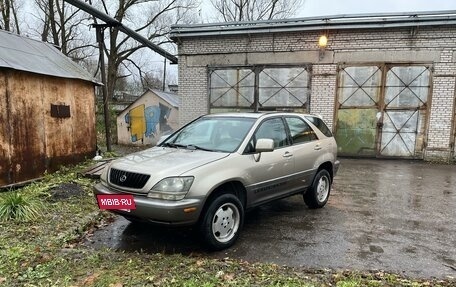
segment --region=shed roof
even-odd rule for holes
[[[94,77],[84,69],[62,53],[55,47],[51,44],[32,39],[8,32],[0,30],[0,68],[8,68],[17,70],[63,78],[79,79],[99,84]]]
[[[456,25],[456,9],[449,11],[440,11],[397,13],[373,14],[353,14],[326,16],[300,18],[292,19],[267,20],[202,24],[184,25],[173,25],[170,36],[174,41],[180,38],[193,37],[234,35],[249,34],[272,33],[299,31],[337,30],[348,29],[363,29],[386,28],[413,27],[428,26],[451,25]]]
[[[165,101],[173,107],[177,109],[179,108],[179,98],[177,94],[170,92],[166,92],[159,90],[155,89],[151,89],[149,88],[140,96],[133,102],[126,107],[121,113],[121,114],[128,110],[138,101],[144,97],[150,92],[156,95],[160,98]]]
[[[176,108],[179,108],[179,102],[180,102],[177,94],[169,92],[166,92],[155,89],[148,89],[157,95],[159,97],[170,104],[172,106]]]

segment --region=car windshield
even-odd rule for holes
[[[229,152],[233,152],[237,150],[255,121],[253,118],[221,117],[204,117],[197,120],[185,127],[161,144],[160,146],[164,146],[177,148],[198,149],[210,151]]]

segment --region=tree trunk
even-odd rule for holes
[[[4,26],[3,29],[7,31],[10,31],[10,21],[11,17],[10,13],[11,5],[12,4],[10,0],[0,0],[0,7],[1,9]]]
[[[54,0],[49,0],[49,19],[52,33],[53,39],[53,44],[57,46],[60,46],[59,39],[58,31],[57,30],[57,26],[55,18],[55,13],[54,9],[55,5],[54,4]]]

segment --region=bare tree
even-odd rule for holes
[[[294,15],[297,7],[301,6],[304,0],[211,0],[212,5],[215,9],[217,13],[216,20],[228,22],[235,21],[248,21],[261,20],[280,19],[290,17]]]
[[[0,29],[13,32],[20,34],[20,29],[18,15],[18,11],[20,8],[20,4],[18,1],[14,0],[0,0]]]
[[[172,42],[167,38],[171,24],[183,22],[196,5],[194,0],[119,0],[114,6],[112,1],[102,0],[96,3],[90,4],[102,10],[109,15],[133,29],[158,45],[165,45]],[[143,81],[149,71],[144,71],[144,64],[138,62],[132,55],[145,46],[137,42],[121,32],[117,27],[110,27],[108,31],[109,38],[106,44],[105,52],[107,59],[107,84],[108,96],[113,97],[117,80],[132,74],[139,74]],[[128,74],[119,74],[119,67],[123,67]]]
[[[38,13],[35,12],[35,16],[39,19],[40,27],[34,30],[40,35],[42,41],[50,42],[59,47],[63,53],[71,58],[75,61],[81,61],[93,55],[95,50],[89,33],[86,33],[83,29],[88,26],[90,18],[76,8],[62,0],[35,0]]]

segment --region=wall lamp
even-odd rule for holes
[[[318,45],[320,49],[319,52],[319,58],[320,62],[324,57],[325,53],[325,50],[327,46],[328,42],[328,38],[326,33],[321,35],[320,36],[318,41]]]
[[[325,35],[321,35],[319,38],[318,44],[321,49],[325,49],[327,47],[328,39],[326,35],[324,34]]]

